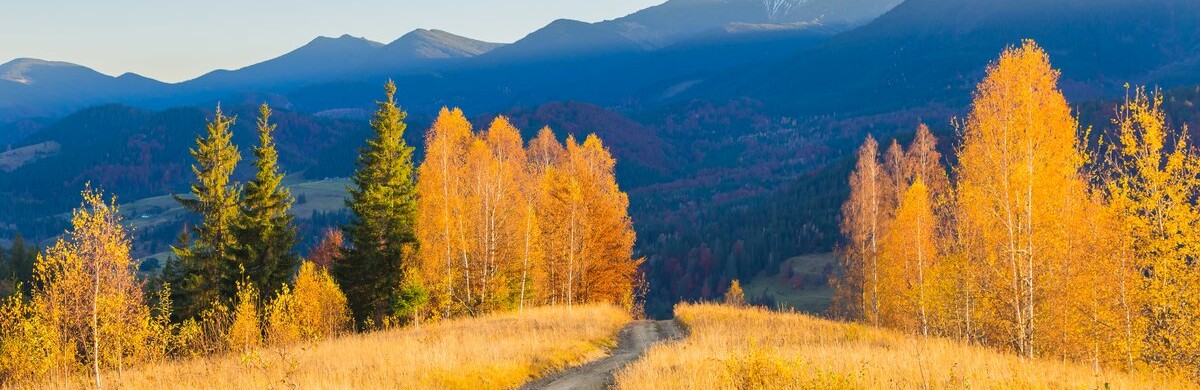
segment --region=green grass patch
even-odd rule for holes
[[[765,303],[776,309],[788,310],[793,309],[800,312],[820,314],[827,310],[832,300],[833,291],[828,282],[829,273],[836,268],[836,259],[833,253],[821,253],[804,255],[791,258],[782,263],[778,272],[774,274],[762,273],[743,286],[748,301],[759,303]]]

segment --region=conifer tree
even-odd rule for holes
[[[345,292],[355,319],[364,324],[380,324],[394,306],[407,306],[407,302],[399,302],[401,288],[405,285],[405,270],[416,264],[416,238],[414,232],[416,208],[416,195],[413,176],[412,149],[403,139],[405,114],[396,104],[394,97],[396,89],[394,83],[390,81],[385,85],[386,99],[377,103],[379,108],[370,123],[375,135],[359,153],[347,206],[352,213],[351,222],[343,228],[348,242],[342,261],[335,265],[334,273]]]
[[[32,279],[35,258],[38,250],[30,250],[22,235],[18,233],[14,237],[11,245],[9,249],[9,261],[13,275],[18,283],[28,284]]]
[[[278,155],[271,134],[277,126],[269,123],[271,110],[265,102],[259,109],[260,115],[258,120],[259,146],[253,148],[257,172],[255,178],[245,185],[237,231],[238,245],[237,256],[243,264],[245,276],[257,289],[263,300],[289,280],[299,263],[299,257],[293,250],[296,240],[296,230],[292,215],[288,214],[293,202],[290,192],[281,185],[284,176],[277,167]]]
[[[235,226],[240,217],[238,203],[240,190],[231,180],[231,176],[240,158],[239,150],[233,143],[230,128],[237,118],[225,116],[218,105],[214,119],[206,125],[207,133],[196,140],[196,146],[190,152],[196,161],[192,167],[196,180],[191,187],[193,198],[175,197],[188,210],[200,215],[202,221],[191,230],[190,243],[185,242],[172,248],[179,265],[178,269],[179,280],[169,280],[173,286],[180,286],[172,298],[179,308],[179,318],[190,318],[216,303],[226,303],[232,300],[240,271],[235,253],[238,246],[235,234]]]

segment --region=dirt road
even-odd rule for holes
[[[522,389],[531,390],[535,389],[550,390],[581,389],[607,389],[613,385],[613,375],[616,371],[640,357],[650,346],[660,341],[678,339],[682,337],[682,333],[677,323],[673,320],[643,320],[632,322],[620,331],[617,348],[608,356],[599,360],[526,384]]]

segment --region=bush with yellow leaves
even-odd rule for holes
[[[65,344],[61,342],[61,336],[57,329],[43,317],[42,312],[36,305],[26,301],[18,294],[4,299],[0,304],[0,386],[42,379],[52,372],[69,366],[72,362],[72,355]]]
[[[743,289],[741,288],[739,280],[734,279],[724,295],[724,303],[728,305],[737,307],[746,305],[746,301]]]
[[[268,341],[274,344],[286,344],[298,341],[314,341],[337,335],[349,329],[350,319],[346,297],[328,272],[315,266],[312,262],[303,262],[292,288],[284,287],[266,311],[267,333]]]
[[[257,290],[252,283],[240,282],[237,285],[237,303],[233,315],[233,321],[226,335],[226,340],[231,350],[244,353],[261,346],[262,338],[257,300],[259,295]]]

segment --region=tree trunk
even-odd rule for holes
[[[101,378],[99,363],[99,337],[100,339],[98,324],[98,304],[100,281],[100,268],[96,258],[92,260],[95,262],[93,272],[95,273],[93,290],[91,314],[91,325],[93,336],[92,344],[93,356],[93,368],[97,390],[103,388]]]

